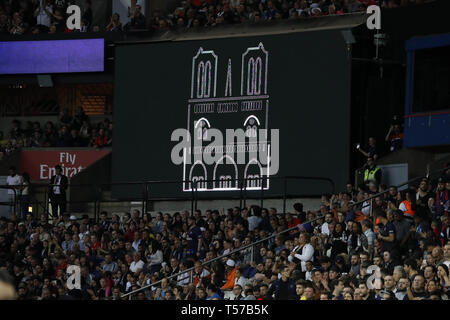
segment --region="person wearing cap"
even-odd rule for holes
[[[55,175],[51,177],[49,187],[49,198],[51,203],[52,213],[53,217],[58,217],[62,215],[62,214],[66,212],[66,192],[68,185],[68,178],[62,173],[62,169],[60,165],[55,165]]]
[[[388,290],[384,289],[380,291],[379,295],[379,299],[376,300],[397,300],[397,299],[395,295],[392,290]]]
[[[234,287],[236,276],[236,272],[237,268],[234,260],[230,259],[229,258],[226,262],[226,282],[221,288],[221,290],[232,290]]]

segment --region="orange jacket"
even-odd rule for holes
[[[410,215],[408,216],[412,217],[414,216],[414,211],[412,209],[411,204],[408,200],[404,200],[402,203],[403,203],[407,210],[403,213],[406,215]]]
[[[354,212],[355,218],[354,216],[354,221],[358,223],[362,221],[363,220],[367,219],[367,217],[360,211],[356,211]]]
[[[221,288],[221,290],[232,289],[234,288],[235,282],[235,275],[237,268],[237,266],[227,273],[226,278],[226,282]]]

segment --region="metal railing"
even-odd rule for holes
[[[202,266],[206,266],[214,262],[225,258],[232,255],[240,252],[249,248],[251,248],[252,260],[253,258],[253,248],[259,244],[284,234],[293,230],[300,230],[302,226],[324,218],[324,215],[319,215],[313,219],[282,231],[271,235],[262,239],[247,245],[243,246],[232,251],[228,253],[204,262],[202,262]],[[142,287],[133,291],[126,293],[121,296],[122,298],[131,297],[135,294],[148,289],[154,286],[159,285],[162,281],[162,279],[160,280]],[[383,195],[390,191],[388,190],[373,195],[368,198],[358,202],[349,205],[349,207],[353,207],[362,204],[367,201],[370,200],[372,206],[372,200],[379,196]],[[164,278],[168,279],[168,280],[179,276],[184,274],[191,273],[192,278],[192,273],[195,269],[195,267],[191,267],[176,274]],[[399,188],[403,186],[419,180],[425,176],[421,176],[409,180],[395,187]],[[433,172],[428,172],[426,175],[427,178],[438,173],[441,173],[449,169],[450,167],[445,167],[447,168],[440,169]]]
[[[407,181],[396,186],[394,186],[398,189],[404,186],[420,180],[424,178],[428,178],[435,175],[439,173],[441,173],[450,169],[450,167],[444,167],[446,168],[439,169],[431,172],[427,172],[425,175],[414,178]],[[365,202],[370,201],[389,192],[389,189],[386,190],[381,192],[379,192],[363,200],[349,205],[351,207],[363,204]]]
[[[269,236],[249,244],[236,249],[228,253],[201,263],[203,267],[216,261],[221,260],[227,257],[240,252],[247,249],[251,248],[253,250],[254,247],[262,243],[293,230],[300,230],[302,226],[324,218],[323,214],[313,219],[290,228],[288,228],[282,231]],[[155,282],[142,287],[133,291],[126,293],[121,296],[123,298],[130,297],[135,294],[148,289],[161,283],[164,280],[162,279]],[[195,269],[195,267],[191,267],[176,274],[164,278],[168,280],[185,274],[192,273]],[[251,255],[253,256],[253,251]]]
[[[14,195],[13,199],[13,203],[9,202],[0,202],[0,205],[3,205],[12,207],[13,213],[15,217],[17,214],[17,207],[19,198],[18,197],[16,187],[11,186],[7,185],[0,185],[0,189],[13,190]]]
[[[259,182],[259,186],[257,185],[250,188],[255,188],[250,191],[259,191],[260,195],[259,199],[261,208],[265,207],[264,206],[264,194],[265,190],[264,181],[272,181],[281,180],[283,183],[283,190],[282,194],[283,204],[283,208],[282,213],[286,212],[286,205],[288,194],[288,180],[308,180],[323,181],[328,182],[331,186],[331,193],[335,193],[335,184],[333,180],[329,178],[322,177],[300,176],[268,177],[246,178],[227,180],[214,179],[193,181],[192,184],[193,184],[192,189],[196,190],[195,191],[194,196],[194,209],[197,209],[198,199],[198,192],[202,190],[198,186],[199,183],[215,183],[217,182],[222,183],[226,183],[233,182],[238,185],[234,190],[239,192],[239,208],[246,207],[247,193],[249,185],[252,181]]]
[[[169,184],[182,185],[186,184],[190,185],[190,196],[182,199],[191,201],[191,213],[198,209],[199,194],[203,191],[198,185],[201,183],[216,182],[220,183],[225,181],[219,179],[209,180],[196,181],[188,180],[157,180],[134,182],[125,182],[90,184],[68,184],[67,188],[74,192],[78,188],[84,189],[89,188],[93,188],[88,192],[91,200],[71,200],[65,201],[65,205],[72,205],[89,204],[93,205],[93,210],[94,220],[97,221],[101,208],[101,204],[108,203],[122,203],[128,201],[142,202],[142,207],[141,209],[143,214],[148,212],[148,205],[149,201],[176,200],[171,198],[156,198],[151,196],[151,186]],[[283,212],[286,212],[286,204],[288,197],[288,180],[309,181],[313,180],[320,181],[324,181],[330,184],[332,194],[335,190],[335,184],[332,179],[321,177],[295,176],[275,177],[270,177],[249,178],[245,178],[233,180],[239,187],[232,191],[239,192],[238,202],[241,208],[246,206],[247,199],[249,198],[249,192],[253,192],[253,196],[257,192],[259,192],[259,199],[261,207],[263,207],[265,199],[274,197],[265,195],[264,181],[273,181],[277,180],[283,182],[283,190],[281,196],[283,203]],[[141,195],[133,198],[123,199],[103,199],[103,191],[110,190],[115,187],[122,187],[126,188],[132,186],[141,189]],[[51,202],[50,191],[53,186],[60,186],[52,184],[44,184],[40,187],[44,188],[44,200],[33,199],[28,203],[37,207],[38,213],[41,208],[47,216],[52,217],[52,213],[50,209]],[[249,190],[248,187],[252,181],[260,181],[260,188]],[[227,195],[223,200],[235,200],[235,198]],[[297,194],[295,196],[300,197],[305,195]]]
[[[374,225],[375,225],[375,218],[372,211],[373,209],[373,200],[378,197],[382,196],[390,191],[389,190],[388,188],[387,190],[380,192],[377,193],[363,200],[349,205],[350,208],[355,206],[362,205],[363,205],[361,209],[370,206],[370,216],[372,216]],[[398,189],[404,186],[420,180],[424,178],[428,178],[435,175],[446,171],[450,169],[450,167],[447,167],[430,172],[428,168],[430,167],[428,165],[427,168],[427,172],[424,176],[420,176],[409,180],[396,186],[394,186]],[[368,204],[364,205],[366,202],[370,201]]]
[[[147,212],[148,202],[151,200],[156,201],[161,199],[149,197],[149,187],[153,185],[170,184],[179,184],[190,183],[193,181],[181,180],[152,180],[154,181],[130,182],[102,183],[100,184],[68,184],[67,188],[80,188],[93,187],[95,192],[94,199],[85,201],[81,200],[75,201],[67,201],[66,204],[86,204],[90,203],[94,205],[94,220],[97,221],[101,210],[101,203],[119,203],[129,201],[142,201],[141,213],[143,214]],[[103,199],[103,191],[109,190],[113,187],[119,187],[122,186],[124,187],[131,186],[141,187],[141,196],[124,200],[118,199]],[[57,185],[47,184],[47,187],[45,191],[45,212],[50,215],[49,206],[51,203],[51,198],[49,194],[50,187]],[[194,190],[192,190],[191,201],[191,210],[194,211],[193,194]]]

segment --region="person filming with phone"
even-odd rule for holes
[[[366,151],[362,149],[360,144],[358,143],[356,147],[358,151],[362,153],[365,157],[370,157],[376,160],[379,158],[379,154],[376,143],[376,139],[374,137],[370,137],[369,140],[368,145],[366,149],[368,151]]]

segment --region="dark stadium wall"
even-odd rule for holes
[[[355,143],[367,144],[369,136],[374,136],[382,153],[388,153],[389,145],[384,140],[394,115],[399,115],[401,119],[404,114],[405,102],[406,56],[405,41],[413,37],[446,33],[450,32],[450,26],[447,15],[450,9],[450,0],[440,0],[416,6],[411,6],[382,10],[382,28],[380,32],[388,35],[387,47],[381,48],[380,57],[383,61],[381,74],[379,64],[374,61],[352,61],[352,131],[351,172],[362,166],[365,162],[364,156],[354,149]],[[353,58],[364,58],[368,60],[373,60],[376,51],[373,39],[375,31],[367,29],[364,24],[353,29],[356,40],[352,52]]]
[[[280,129],[280,167],[276,176],[320,176],[332,178],[338,188],[343,187],[349,177],[350,97],[350,62],[345,42],[339,30],[278,35],[211,40],[129,44],[119,45],[116,49],[114,108],[115,123],[112,182],[155,180],[183,180],[183,166],[171,164],[171,150],[177,144],[170,140],[173,130],[187,127],[193,65],[193,59],[201,47],[205,52],[212,50],[217,57],[217,97],[223,100],[227,80],[228,60],[232,61],[232,96],[240,96],[241,68],[243,53],[262,44],[268,55],[267,92],[265,99],[269,108],[264,120],[270,129]],[[238,112],[216,119],[212,127],[236,129],[243,127],[243,120],[247,113]],[[296,184],[295,189],[299,194],[319,194],[330,187],[323,183],[305,182]],[[187,192],[182,192],[181,186],[151,186],[152,195],[170,196],[191,195]],[[282,182],[272,183],[266,193],[272,195],[282,195]],[[113,189],[113,196],[118,198],[131,197],[131,189]],[[217,196],[219,192],[204,192],[209,195]],[[190,117],[190,127],[195,119]]]

